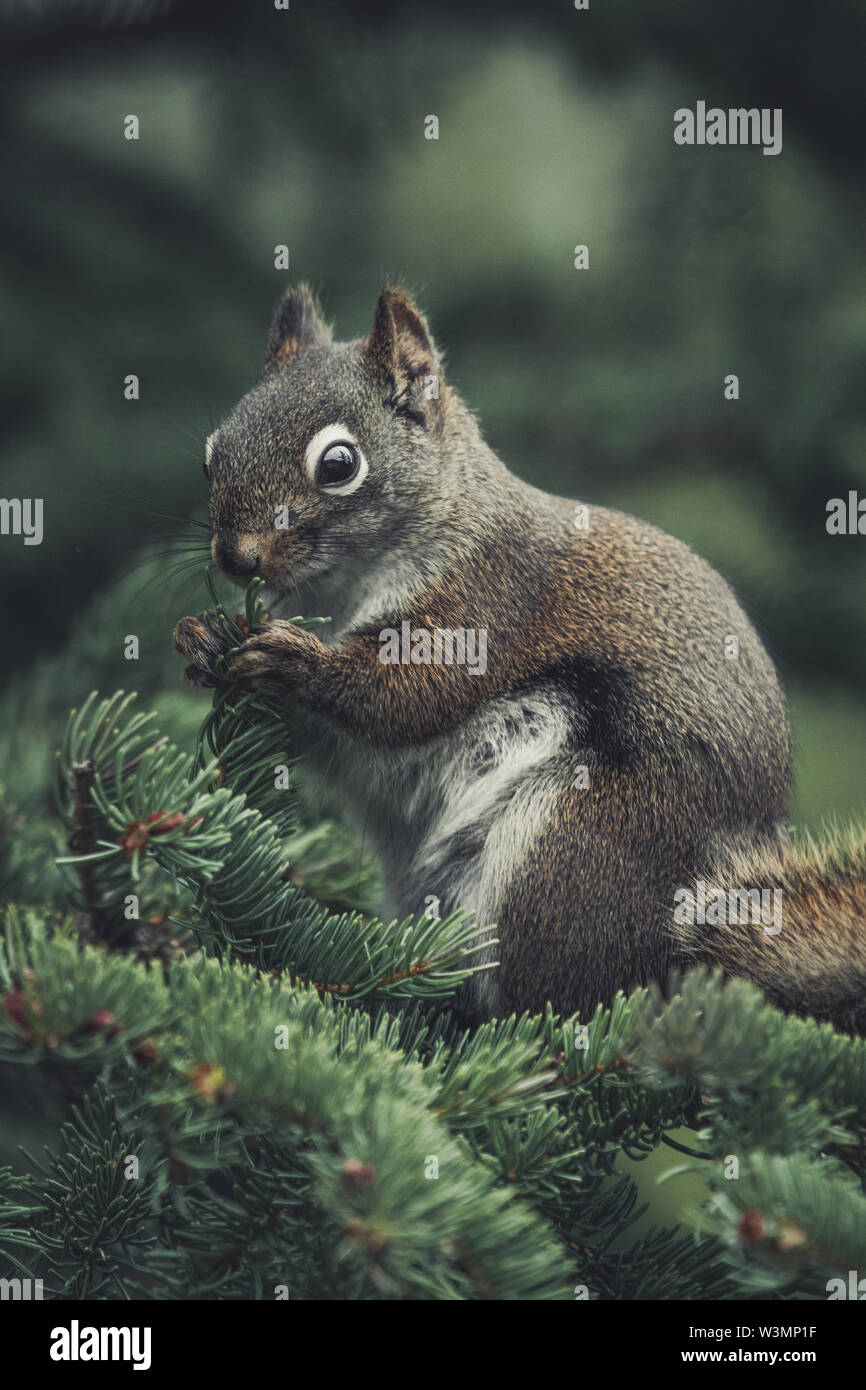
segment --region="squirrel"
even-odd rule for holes
[[[443,914],[462,907],[494,931],[497,968],[478,971],[458,992],[458,1013],[468,1022],[546,1007],[585,1018],[621,990],[665,979],[674,968],[705,961],[753,981],[784,1008],[855,1029],[866,1025],[866,895],[863,850],[828,868],[787,844],[790,744],[785,704],[773,663],[727,582],[684,543],[620,512],[550,496],[514,476],[485,441],[475,418],[443,375],[442,359],[423,314],[401,288],[383,288],[367,338],[336,343],[309,287],[287,292],[272,318],[264,375],[206,442],[213,561],[240,587],[260,575],[274,619],[248,635],[234,658],[234,675],[281,703],[311,766],[336,789],[380,852],[394,916],[415,915],[436,899]],[[191,681],[212,685],[220,644],[218,624],[204,615],[182,619],[174,633]],[[732,898],[754,903],[770,889],[782,895],[781,931],[757,914],[720,925],[719,907]],[[287,621],[300,595],[333,621],[318,634]],[[700,908],[680,911],[689,893]]]

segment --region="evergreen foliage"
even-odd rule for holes
[[[652,1299],[825,1298],[828,1282],[866,1265],[866,1044],[808,1020],[785,1017],[749,985],[702,970],[618,1000],[589,1019],[523,1016],[463,1030],[449,1007],[458,986],[477,968],[491,933],[457,914],[391,923],[326,902],[329,826],[304,827],[282,769],[290,766],[284,721],[265,701],[237,687],[226,670],[192,755],[160,735],[129,695],[92,696],[71,716],[57,765],[57,799],[68,843],[62,893],[53,884],[42,903],[6,901],[1,973],[0,1070],[26,1103],[57,1121],[58,1141],[22,1171],[0,1174],[0,1269],[44,1281],[45,1297],[65,1299]],[[684,1227],[635,1235],[636,1189],[616,1161],[651,1154],[685,1123],[695,1132],[683,1165],[701,1172],[711,1196]],[[218,621],[240,642],[245,628],[267,620],[253,583],[240,622],[217,604]],[[320,898],[298,883],[291,854],[315,840]],[[350,897],[337,835],[334,899]]]

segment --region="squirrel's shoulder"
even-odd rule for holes
[[[687,543],[655,525],[620,510],[552,495],[522,484],[511,492],[512,505],[502,513],[499,533],[486,539],[486,549],[494,549],[516,573],[531,571],[537,576],[541,595],[553,610],[562,605],[580,619],[585,631],[599,625],[609,632],[622,624],[628,628],[631,642],[641,633],[671,629],[681,633],[726,623],[749,624],[728,581]]]

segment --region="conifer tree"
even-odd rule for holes
[[[450,1008],[456,989],[477,968],[487,925],[454,914],[388,922],[349,905],[340,831],[300,824],[284,721],[266,701],[235,685],[229,655],[193,755],[161,735],[130,695],[91,696],[71,715],[56,766],[56,798],[66,846],[41,898],[30,856],[51,857],[52,845],[28,842],[22,863],[12,853],[21,820],[8,808],[0,839],[6,883],[1,971],[0,1062],[4,1080],[57,1127],[46,1153],[0,1175],[0,1264],[58,1299],[827,1299],[837,1281],[866,1264],[866,1043],[809,1020],[786,1017],[749,985],[700,969],[659,988],[638,990],[585,1019],[544,1016],[497,1019],[472,1031],[460,1028]],[[633,1235],[640,1208],[634,1183],[617,1169],[619,1156],[644,1157],[664,1144],[682,1149],[683,1166],[701,1173],[710,1197],[681,1227]],[[254,582],[241,621],[217,604],[218,619],[237,645],[246,626],[268,621]],[[312,846],[316,867],[305,881],[297,862]],[[670,1137],[685,1124],[694,1132],[690,1146]]]

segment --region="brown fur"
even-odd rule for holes
[[[719,966],[728,974],[752,980],[780,1008],[831,1022],[845,1031],[866,1033],[866,834],[861,833],[847,846],[810,844],[786,852],[742,846],[689,881],[701,878],[714,889],[725,891],[732,886],[749,886],[782,892],[781,931],[769,935],[759,922],[713,925],[671,924],[672,941],[686,959]]]
[[[332,554],[335,563],[321,570],[338,637],[330,645],[282,620],[251,634],[236,658],[236,673],[308,717],[308,741],[332,742],[348,787],[378,793],[383,847],[393,842],[392,874],[405,901],[434,889],[447,909],[459,906],[461,892],[496,889],[500,963],[490,992],[475,996],[476,1013],[554,1006],[587,1013],[618,990],[665,974],[671,964],[702,959],[754,980],[782,1005],[847,1024],[862,1017],[857,999],[866,984],[864,874],[822,878],[814,863],[780,858],[789,782],[788,727],[773,664],[726,582],[683,544],[646,524],[604,508],[590,508],[588,529],[575,529],[575,503],[548,496],[515,478],[489,449],[461,399],[441,380],[438,398],[427,398],[423,381],[443,368],[423,317],[402,291],[383,290],[368,339],[335,345],[307,290],[288,294],[273,319],[266,375],[217,433],[211,465],[211,510],[216,550],[227,570],[257,547],[257,570],[278,593],[290,593],[293,576]],[[719,863],[731,882],[750,889],[756,872],[788,874],[791,914],[780,939],[738,929],[673,931],[674,899],[703,863]],[[382,664],[380,632],[404,621],[414,627],[487,631],[487,670],[481,675],[462,665]],[[303,471],[304,450],[317,431],[338,422],[355,435],[371,466],[362,488],[353,496],[330,495]],[[214,665],[214,629],[207,618],[183,620],[175,637],[198,680]],[[448,823],[447,794],[435,768],[454,769],[478,800],[469,822]],[[390,817],[389,777],[420,807],[418,825]],[[489,767],[515,757],[515,781],[485,800]],[[286,503],[295,518],[292,533],[274,535],[274,506]],[[523,735],[534,717],[541,721],[539,764]],[[575,772],[585,767],[589,785],[575,786]]]

